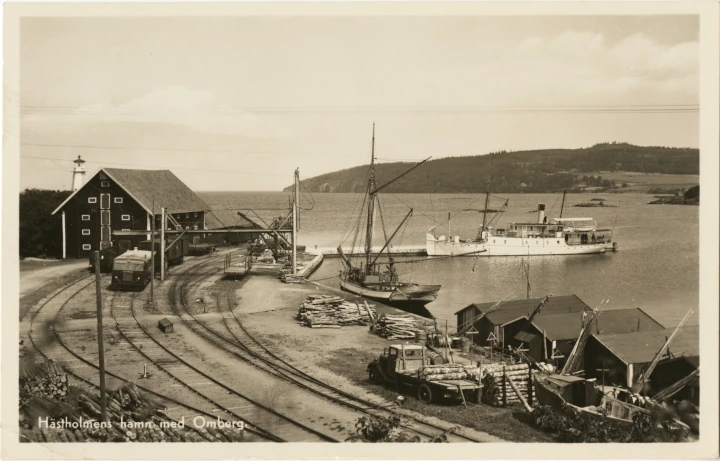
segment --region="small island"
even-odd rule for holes
[[[606,205],[602,199],[592,199],[591,202],[578,203],[578,204],[573,205],[573,207],[619,207],[616,205]]]
[[[656,197],[656,200],[650,202],[647,204],[676,205],[699,205],[700,187],[699,185],[690,188],[681,195],[677,194],[672,196],[666,196]]]

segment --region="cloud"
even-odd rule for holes
[[[201,90],[193,90],[179,86],[172,86],[154,90],[140,97],[121,104],[96,104],[86,105],[62,114],[52,113],[33,113],[25,115],[25,120],[32,122],[57,122],[59,114],[63,120],[75,122],[121,122],[144,123],[164,123],[185,126],[201,132],[216,134],[229,134],[254,138],[276,138],[286,136],[280,129],[251,113],[235,108],[230,105],[217,103],[212,93]]]

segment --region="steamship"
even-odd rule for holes
[[[604,253],[617,250],[617,243],[612,241],[612,229],[598,229],[595,221],[591,218],[546,218],[545,213],[545,204],[538,204],[537,222],[513,222],[508,224],[506,229],[483,225],[479,230],[476,239],[462,239],[458,236],[436,236],[435,227],[429,230],[426,237],[427,255],[432,256],[458,256],[462,255],[497,256],[571,255]]]

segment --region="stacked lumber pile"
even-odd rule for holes
[[[175,421],[168,417],[160,406],[146,398],[135,385],[131,383],[107,395],[107,426],[94,427],[91,423],[101,421],[101,407],[99,395],[87,392],[71,386],[67,402],[62,402],[46,395],[35,394],[20,414],[21,442],[57,443],[62,442],[233,442],[242,441],[244,435],[238,429],[228,428],[195,427],[191,422],[185,421],[185,427],[170,427]],[[48,424],[40,426],[39,418],[48,418]],[[121,417],[126,426],[120,425]],[[136,423],[143,423],[139,428]]]
[[[528,390],[530,382],[530,372],[529,365],[525,363],[521,364],[513,364],[493,363],[491,364],[485,364],[482,371],[483,377],[488,374],[494,376],[498,388],[501,389],[503,380],[503,366],[508,379],[512,381],[526,400],[528,399]],[[515,393],[509,383],[506,383],[506,398],[508,403],[513,403],[520,402],[519,398]],[[497,393],[498,404],[502,404],[502,391]]]
[[[57,365],[54,361],[48,360],[44,364],[32,363],[25,364],[20,371],[19,385],[20,389],[20,408],[25,407],[34,396],[39,394],[47,396],[60,401],[66,401],[68,390],[68,381],[67,376]]]
[[[403,374],[420,378],[429,381],[454,380],[479,380],[481,375],[481,369],[472,365],[454,364],[444,364],[440,365],[425,365],[424,367],[412,370],[399,371]]]
[[[302,284],[306,283],[306,279],[299,275],[294,275],[287,270],[283,269],[280,274],[279,278],[283,283],[298,284]]]
[[[296,317],[300,324],[313,328],[340,328],[344,326],[358,325],[365,326],[373,323],[376,316],[374,306],[366,304],[352,303],[340,297],[325,295],[309,295],[298,310]]]
[[[382,314],[379,319],[375,331],[381,336],[389,340],[406,339],[416,339],[419,333],[427,333],[427,326],[422,321],[410,315],[398,315]]]

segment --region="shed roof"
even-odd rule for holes
[[[548,339],[557,341],[560,340],[577,339],[580,334],[582,318],[583,312],[575,312],[573,313],[551,314],[545,315],[541,314],[535,317],[532,323],[540,333],[544,331]]]
[[[171,212],[191,212],[206,211],[211,208],[186,185],[181,181],[169,170],[145,170],[110,168],[102,168],[91,177],[94,177],[102,172],[116,183],[150,214],[155,207],[155,214],[160,214],[160,209],[165,208]],[[87,181],[83,186],[68,197],[52,214],[56,213],[91,181]]]
[[[489,321],[496,325],[502,325],[509,322],[523,317],[527,317],[542,300],[544,298],[535,298],[533,299],[511,300],[503,303],[495,310],[486,316]],[[590,310],[590,307],[575,295],[550,297],[546,305],[541,308],[541,314],[549,315],[554,314],[582,312],[586,310]],[[458,314],[470,308],[473,308],[480,312],[485,312],[496,303],[494,302],[486,302],[488,303],[472,304],[461,310],[455,313]]]
[[[245,214],[236,210],[231,210],[220,208],[216,209],[212,209],[205,217],[207,229],[241,228],[244,229],[260,228],[261,226],[256,222]]]
[[[643,363],[651,362],[666,340],[673,332],[674,328],[638,332],[594,335],[592,336],[626,364]],[[669,346],[670,353],[674,356],[699,357],[699,326],[684,326]]]
[[[623,309],[603,310],[597,321],[595,332],[600,334],[617,333],[627,333],[635,331],[647,331],[664,329],[664,326],[659,323],[640,308]]]

